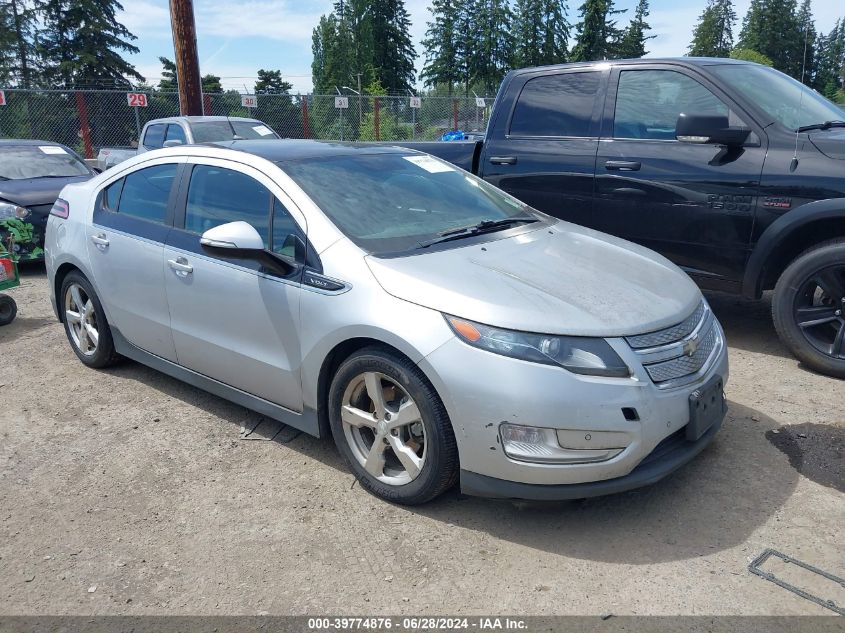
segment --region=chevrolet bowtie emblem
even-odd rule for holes
[[[693,356],[698,349],[700,344],[699,338],[697,336],[690,339],[684,343],[683,353],[688,356]]]

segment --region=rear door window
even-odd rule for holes
[[[168,217],[168,202],[178,166],[174,163],[149,167],[124,176],[122,189],[120,193],[116,211],[120,214],[158,223],[165,223]],[[108,202],[112,203],[112,189],[117,183],[108,187]]]
[[[165,125],[161,124],[156,124],[148,127],[144,137],[143,146],[148,149],[157,149],[163,147],[164,136],[165,132]]]
[[[236,221],[245,221],[254,227],[264,240],[265,248],[269,248],[269,224],[272,196],[269,190],[252,177],[234,170],[208,165],[196,165],[193,169],[187,197],[185,216],[185,230],[199,234],[219,225]]]
[[[533,137],[585,137],[596,136],[591,131],[592,116],[600,82],[601,73],[597,71],[558,74],[539,77],[529,80],[522,89],[515,107],[511,121],[510,136]]]

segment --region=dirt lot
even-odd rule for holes
[[[354,485],[332,444],[263,423],[251,437],[276,435],[273,441],[240,440],[242,425],[252,429],[261,419],[246,410],[131,362],[107,371],[91,371],[77,361],[51,311],[43,268],[25,270],[22,288],[12,291],[20,306],[17,321],[0,332],[0,614],[423,614],[833,614],[746,571],[749,562],[768,546],[845,577],[845,471],[845,383],[811,373],[797,365],[776,339],[767,305],[718,295],[708,297],[728,333],[732,367],[729,417],[715,444],[693,463],[652,488],[611,497],[564,504],[538,505],[465,498],[454,491],[428,506],[412,510],[382,503]],[[815,590],[845,605],[845,589],[818,586]]]

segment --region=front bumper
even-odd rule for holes
[[[565,499],[608,494],[655,482],[691,460],[712,441],[722,418],[694,443],[683,438],[690,416],[689,395],[718,375],[727,383],[728,373],[727,349],[721,327],[715,322],[719,342],[709,362],[691,382],[672,388],[659,388],[647,374],[635,352],[621,339],[607,340],[634,372],[631,378],[606,378],[576,375],[561,368],[515,360],[470,347],[455,339],[446,343],[419,363],[442,397],[453,424],[460,455],[462,491],[473,495],[535,499]],[[513,460],[503,450],[498,429],[502,423],[589,432],[606,431],[626,437],[626,447],[618,455],[601,462],[569,464],[547,464]],[[625,413],[635,410],[637,420]]]

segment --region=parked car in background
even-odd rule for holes
[[[140,141],[137,148],[117,147],[104,147],[98,152],[97,165],[101,170],[105,170],[140,153],[161,148],[187,144],[230,141],[235,140],[268,140],[281,138],[269,126],[256,119],[220,116],[178,116],[150,120],[142,129]]]
[[[724,333],[694,282],[667,259],[643,247],[542,214],[482,180],[434,157],[399,148],[306,141],[235,141],[220,147],[201,145],[164,149],[139,156],[83,184],[67,186],[52,213],[47,232],[47,267],[52,300],[75,354],[89,367],[104,367],[124,355],[316,436],[330,435],[363,487],[386,500],[410,504],[428,501],[459,481],[464,492],[483,496],[540,499],[577,498],[618,492],[657,481],[693,458],[713,440],[725,415],[724,385],[729,373]]]
[[[43,259],[43,244],[44,232],[51,207],[66,184],[83,181],[92,177],[95,172],[88,167],[79,155],[66,146],[48,141],[30,140],[2,139],[0,143],[0,238],[7,249],[10,237],[14,238],[12,252],[15,257],[22,261]]]
[[[773,290],[773,321],[784,343],[808,368],[845,378],[845,154],[845,111],[799,82],[766,66],[726,59],[641,59],[550,66],[512,71],[503,79],[483,143],[405,143],[401,144],[445,158],[550,215],[628,239],[658,251],[683,268],[702,287],[760,298],[764,290]]]

